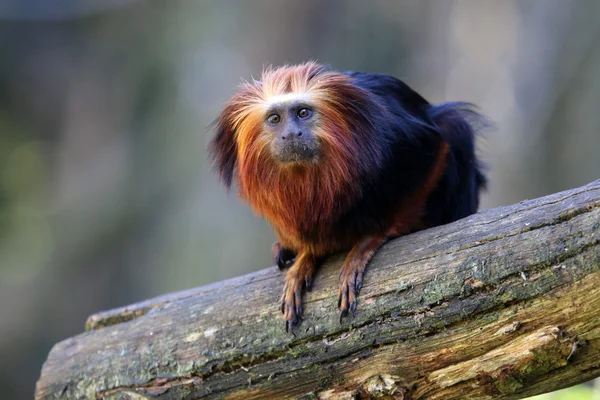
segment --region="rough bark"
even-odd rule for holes
[[[187,398],[226,399],[289,398],[322,399],[382,397],[412,399],[517,399],[583,382],[600,375],[600,180],[580,188],[479,213],[454,223],[413,234],[390,242],[378,252],[368,269],[356,316],[339,323],[336,303],[338,270],[344,255],[333,256],[316,274],[313,291],[306,295],[304,319],[293,335],[285,333],[278,302],[284,275],[273,267],[244,276],[91,316],[86,325],[86,332],[55,345],[43,367],[35,392],[36,399],[69,398],[137,399],[142,398],[173,399]]]

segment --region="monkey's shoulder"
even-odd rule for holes
[[[353,84],[369,92],[375,97],[376,101],[383,103],[389,109],[393,111],[408,111],[421,117],[425,116],[425,110],[431,105],[428,101],[403,81],[393,76],[384,74],[349,71],[343,73],[353,79]]]

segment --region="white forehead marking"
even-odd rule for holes
[[[284,94],[273,96],[267,99],[267,104],[269,105],[280,104],[289,102],[294,101],[300,101],[309,102],[309,97],[304,93],[288,93]]]

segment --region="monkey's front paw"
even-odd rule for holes
[[[340,274],[340,283],[338,293],[338,307],[340,310],[340,325],[342,322],[343,318],[347,315],[349,311],[355,314],[357,307],[357,297],[362,287],[363,277],[363,272],[353,268],[348,268],[344,267]]]
[[[293,329],[294,325],[296,325],[303,312],[302,303],[302,290],[305,285],[308,291],[310,290],[312,285],[312,278],[308,276],[303,279],[296,277],[286,278],[286,281],[281,299],[281,309],[285,322],[285,328],[287,332]]]
[[[296,277],[286,278],[285,285],[283,288],[283,293],[281,296],[281,311],[283,314],[283,318],[285,321],[285,331],[287,332],[293,329],[298,322],[298,320],[302,315],[302,290],[305,285],[307,290],[310,290],[312,286],[312,279],[309,275],[303,279]]]

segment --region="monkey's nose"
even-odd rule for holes
[[[284,134],[280,137],[285,140],[288,139],[296,139],[302,136],[302,131],[298,130],[299,131],[291,131],[286,134]]]

